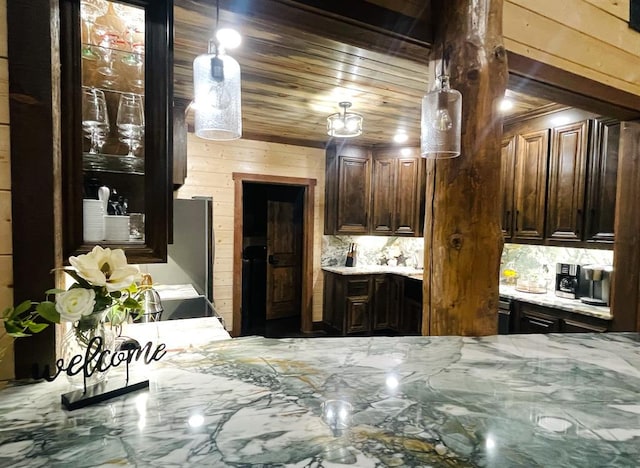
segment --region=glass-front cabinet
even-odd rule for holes
[[[139,263],[165,261],[172,192],[171,167],[172,140],[169,113],[172,101],[172,2],[167,0],[137,0],[119,1],[97,0],[61,0],[61,95],[63,198],[62,202],[64,258],[90,250],[95,244],[125,249],[129,262]]]

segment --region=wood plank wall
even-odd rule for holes
[[[7,33],[6,12],[6,0],[0,0],[0,312],[13,303],[12,282],[13,284],[12,251],[11,213],[11,183],[10,160],[9,123],[8,75]],[[4,352],[4,356],[0,356],[0,381],[12,378],[14,374],[13,365],[13,351],[12,340],[6,335],[1,324],[0,327],[0,354]]]
[[[320,263],[324,218],[325,154],[323,149],[240,139],[229,142],[214,142],[201,139],[189,132],[187,145],[188,149],[188,165],[186,182],[177,192],[178,198],[189,198],[195,196],[209,196],[213,198],[213,218],[215,246],[214,279],[214,298],[217,311],[224,319],[228,329],[232,329],[232,301],[234,206],[234,183],[232,179],[232,172],[273,175],[292,177],[312,178],[317,180],[314,205],[313,304],[313,321],[320,321],[322,317],[322,300],[323,278],[320,267]]]
[[[628,28],[629,10],[629,0],[505,0],[503,25],[504,43],[508,50],[516,53],[640,96],[640,33]]]

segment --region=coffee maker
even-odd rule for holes
[[[580,277],[580,265],[564,263],[557,263],[556,266],[555,291],[555,296],[571,299],[579,299],[579,292],[578,288]]]
[[[602,306],[608,306],[610,303],[610,291],[613,269],[611,265],[583,265],[580,270],[579,291],[581,301],[587,304]]]

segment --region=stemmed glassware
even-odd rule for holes
[[[143,74],[144,58],[145,14],[143,9],[127,5],[116,3],[114,6],[115,10],[126,26],[125,35],[127,45],[130,52],[123,57],[122,61],[126,66],[131,67],[133,76],[132,78],[127,77],[127,82],[135,92],[142,92],[144,89],[144,78]]]
[[[92,49],[90,45],[91,41],[92,26],[96,19],[106,13],[108,8],[107,0],[81,0],[81,17],[84,26],[83,39],[82,58],[89,60],[97,60],[99,57]]]
[[[120,37],[125,29],[123,20],[118,17],[115,11],[113,2],[108,2],[107,10],[103,15],[96,18],[94,22],[93,31],[97,42],[101,49],[102,56],[101,65],[98,69],[98,73],[103,77],[101,84],[103,87],[113,88],[119,75],[113,65],[113,51],[122,47],[125,42]]]
[[[103,91],[93,88],[82,87],[82,122],[84,131],[91,143],[89,154],[95,154],[99,153],[109,133],[109,121],[105,96]]]
[[[120,136],[120,141],[127,144],[129,149],[127,157],[135,157],[134,153],[140,146],[144,132],[144,113],[142,100],[142,96],[131,93],[125,93],[120,96],[117,117],[117,125]]]

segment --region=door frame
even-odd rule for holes
[[[244,182],[274,185],[284,185],[302,187],[304,191],[303,202],[303,220],[301,272],[301,331],[307,333],[312,332],[313,277],[313,269],[314,207],[316,179],[290,177],[271,175],[233,172],[232,177],[234,184],[234,230],[233,261],[232,330],[231,334],[235,337],[240,335],[242,322],[241,310],[242,300],[242,270],[243,216],[244,207],[243,198],[243,186]]]

